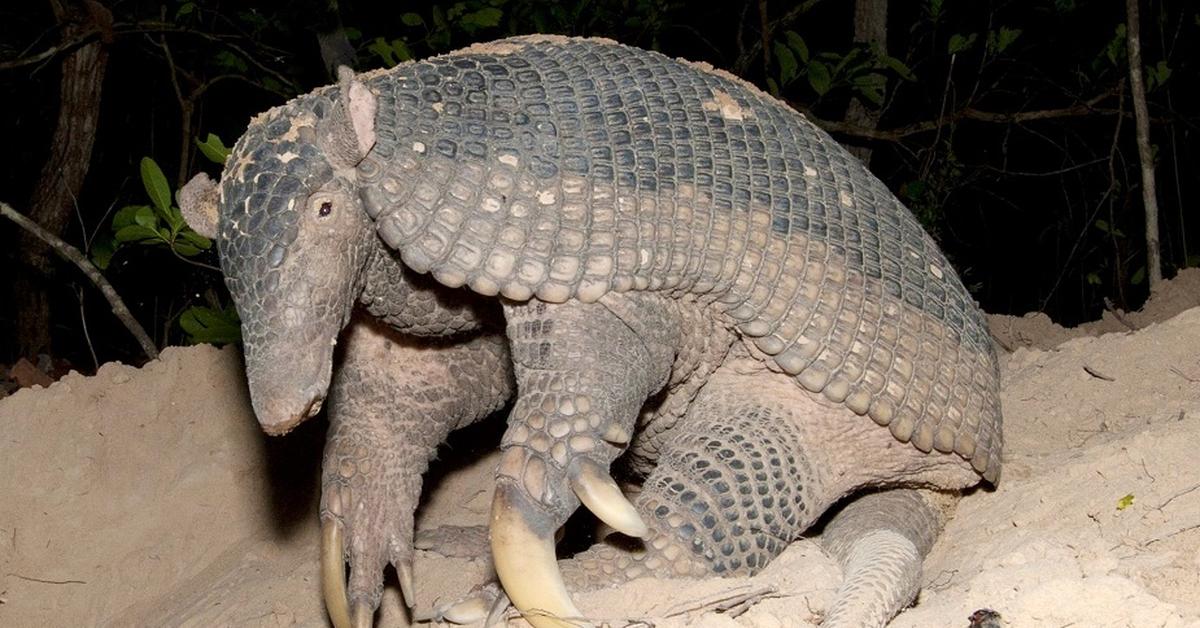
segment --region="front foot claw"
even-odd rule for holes
[[[331,621],[335,628],[351,628],[351,623],[345,577],[344,546],[344,537],[341,527],[333,521],[323,521],[321,531],[320,566],[323,598]]]
[[[491,517],[491,545],[495,569],[505,591],[522,614],[536,628],[565,628],[579,625],[569,619],[581,617],[581,613],[574,605],[559,572],[556,558],[554,537],[557,526],[515,483],[502,479],[497,482],[493,499]]]
[[[347,589],[345,537],[342,527],[338,522],[328,519],[322,522],[320,559],[322,593],[331,621],[335,628],[371,628],[374,622],[374,613],[379,604],[380,592],[382,585],[382,566],[370,571],[364,571],[360,561],[356,567],[358,578],[351,578],[351,591]],[[403,598],[411,608],[414,598],[414,590],[411,560],[395,562]],[[352,566],[357,563],[351,558]]]

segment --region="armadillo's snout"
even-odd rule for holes
[[[286,434],[307,419],[315,415],[321,410],[324,399],[324,394],[309,394],[301,396],[296,400],[277,399],[261,404],[255,403],[255,412],[261,427],[266,433],[276,436]]]
[[[287,326],[288,333],[280,333],[246,341],[246,370],[252,405],[261,428],[269,435],[283,435],[320,411],[328,393],[332,375],[333,343],[328,341],[306,342],[294,339],[302,336]]]

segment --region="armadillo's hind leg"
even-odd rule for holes
[[[936,492],[912,489],[895,489],[863,495],[849,502],[830,520],[819,538],[822,546],[842,564],[844,577],[822,626],[829,628],[882,627],[914,600],[919,589],[923,560],[941,530],[947,498]]]
[[[608,545],[597,545],[562,565],[563,577],[576,587],[589,588],[648,575],[664,577],[705,577],[711,575],[751,575],[761,570],[839,498],[827,479],[821,445],[799,427],[825,410],[808,402],[810,396],[782,378],[763,378],[729,369],[717,372],[695,400],[684,419],[673,429],[660,458],[635,501],[650,530],[643,540],[641,551],[631,552]]]

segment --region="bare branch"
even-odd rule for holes
[[[50,59],[62,53],[68,52],[89,42],[100,33],[96,29],[85,33],[71,42],[53,46],[42,52],[26,57],[0,62],[0,71],[14,69],[37,64]]]
[[[51,247],[62,256],[75,264],[96,286],[110,303],[113,313],[125,326],[136,339],[148,357],[152,359],[158,359],[158,351],[143,328],[136,320],[115,290],[95,266],[74,247],[44,229],[4,202],[0,202],[0,214],[31,233]]]
[[[1132,101],[1135,113],[1137,142],[1141,165],[1142,191],[1145,213],[1145,232],[1147,252],[1146,268],[1150,291],[1154,291],[1162,281],[1158,211],[1153,154],[1150,143],[1149,116],[1143,79],[1139,29],[1140,25],[1138,0],[1126,0],[1127,16],[1127,43]]]
[[[876,130],[845,123],[820,119],[813,116],[803,108],[793,103],[789,103],[807,116],[812,121],[826,131],[867,139],[894,142],[898,142],[909,136],[935,131],[943,126],[963,120],[972,120],[993,123],[1019,123],[1057,118],[1115,114],[1124,112],[1098,109],[1096,105],[1117,93],[1117,88],[1098,95],[1086,101],[1069,107],[1008,113],[984,111],[972,108],[965,108],[934,120],[920,122],[889,130]]]

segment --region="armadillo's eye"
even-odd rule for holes
[[[329,215],[332,211],[333,205],[331,201],[326,200],[321,203],[319,208],[318,215],[321,217],[325,217]]]

